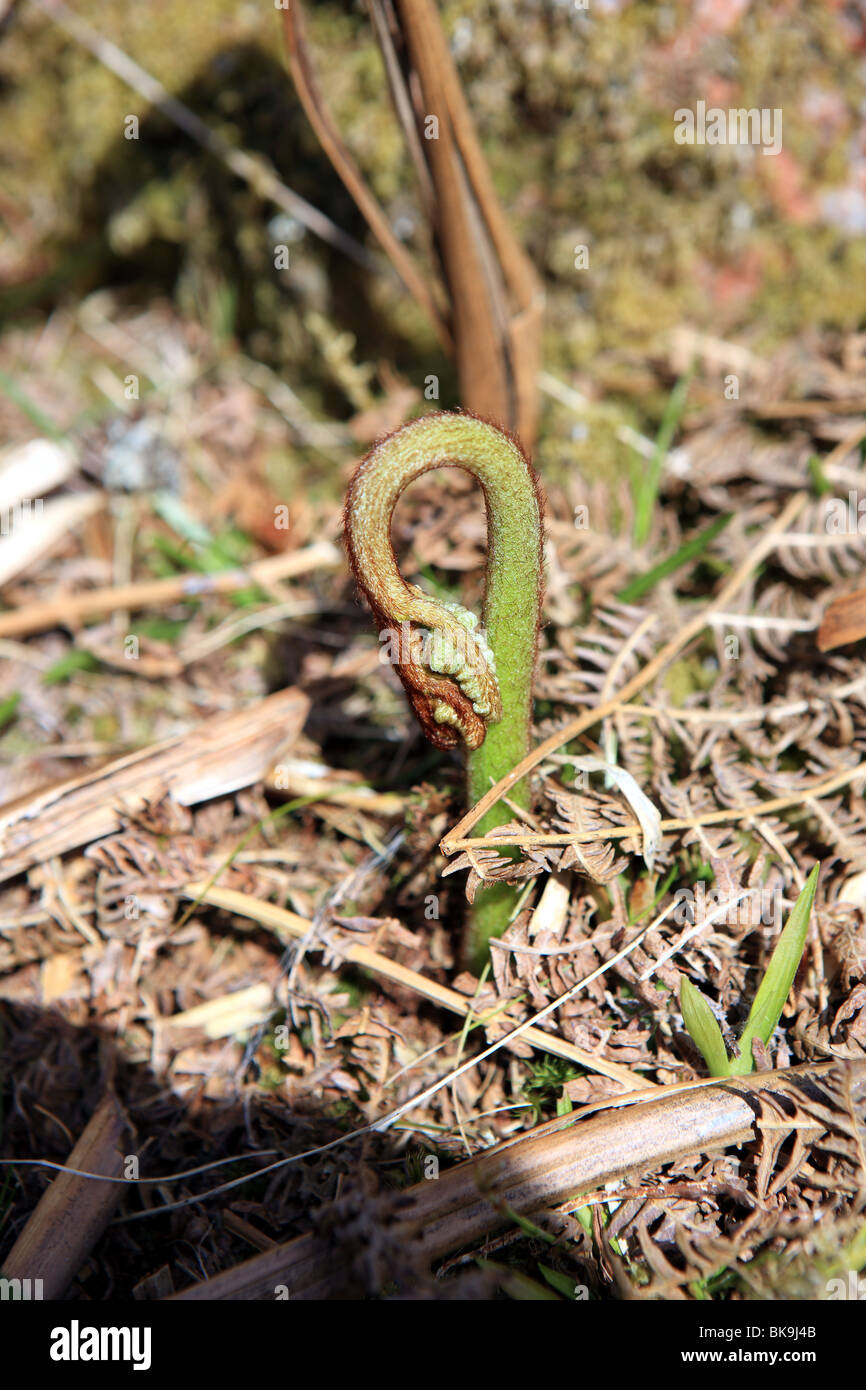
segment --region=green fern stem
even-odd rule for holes
[[[349,487],[345,512],[345,531],[350,563],[382,633],[388,635],[397,671],[426,735],[436,747],[451,748],[462,742],[467,746],[467,794],[472,805],[529,752],[533,679],[542,593],[542,508],[537,479],[518,442],[497,427],[469,413],[445,412],[422,416],[378,443],[360,464]],[[400,576],[390,537],[391,518],[398,498],[408,485],[430,469],[450,465],[467,470],[481,485],[487,510],[488,552],[482,628],[471,611],[430,598]],[[498,884],[480,891],[470,917],[465,954],[476,968],[487,958],[487,940],[504,929],[515,894]],[[501,803],[484,815],[475,832],[483,835],[512,816]],[[529,808],[530,790],[525,778],[511,789],[510,799],[521,807]]]

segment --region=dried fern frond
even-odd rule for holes
[[[550,798],[555,802],[559,814],[553,818],[553,825],[559,831],[578,836],[608,828],[612,824],[622,824],[626,818],[625,809],[610,800],[591,793],[580,795],[568,792],[555,783],[549,783],[546,789]],[[608,884],[627,866],[628,860],[622,857],[617,858],[614,844],[601,840],[566,846],[558,866],[562,870],[577,867],[595,882]]]
[[[823,799],[804,797],[803,805],[817,820],[819,827],[819,836],[853,867],[866,868],[866,823],[864,819],[862,802],[854,812],[846,807],[842,797]]]
[[[796,580],[820,578],[833,582],[862,574],[866,561],[866,522],[861,532],[856,515],[841,518],[841,511],[849,512],[848,499],[822,498],[811,503],[801,515],[796,532],[789,533],[776,552],[777,562]]]

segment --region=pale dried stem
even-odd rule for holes
[[[487,1011],[477,1011],[471,999],[433,981],[360,943],[352,943],[338,947],[342,960],[359,964],[381,976],[406,987],[455,1014],[481,1024],[500,1019],[500,1004]],[[310,933],[312,923],[299,915],[239,892],[192,882],[183,890],[185,896],[254,920],[271,930],[283,941],[302,940]],[[652,1087],[653,1083],[637,1076],[627,1068],[579,1048],[554,1034],[530,1025],[520,1025],[523,1039],[539,1050],[565,1058],[591,1070],[610,1077],[631,1089]]]
[[[256,585],[265,588],[276,581],[299,576],[320,568],[337,569],[342,562],[339,552],[328,542],[318,542],[301,550],[275,556],[255,562],[244,568],[207,574],[191,573],[70,594],[0,614],[0,637],[21,636],[59,626],[75,626],[83,620],[117,612],[171,604],[185,600],[199,600],[212,594],[230,594]]]
[[[866,762],[852,769],[847,769],[814,784],[800,787],[792,794],[763,801],[745,803],[696,815],[692,817],[661,820],[659,828],[662,832],[696,829],[707,825],[718,824],[753,816],[758,817],[802,805],[805,797],[824,797],[861,778],[866,779]],[[643,834],[641,826],[636,822],[578,833],[546,833],[538,834],[511,832],[449,840],[449,849],[460,850],[514,846],[530,848],[589,843],[602,840],[619,839]]]

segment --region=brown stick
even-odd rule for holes
[[[758,1138],[761,1130],[760,1098],[780,1093],[796,1103],[817,1087],[841,1089],[859,1108],[866,1099],[866,1062],[831,1061],[750,1076],[672,1088],[663,1097],[640,1095],[618,1098],[592,1119],[581,1119],[580,1112],[544,1124],[440,1175],[436,1181],[422,1181],[395,1198],[391,1233],[405,1251],[426,1264],[469,1242],[481,1240],[512,1219],[510,1213],[527,1215],[579,1197],[611,1181],[635,1175],[689,1155],[717,1151]],[[314,1235],[305,1235],[250,1259],[242,1265],[173,1296],[186,1301],[274,1299],[281,1285],[293,1300],[323,1299],[336,1296],[332,1252],[327,1243]],[[826,1123],[815,1122],[816,1132],[826,1128]]]
[[[754,801],[697,814],[692,817],[660,820],[658,829],[662,834],[775,814],[779,811],[802,806],[806,798],[822,798],[861,779],[866,779],[866,761],[856,766],[809,784],[799,785],[791,794],[762,801]],[[549,833],[519,832],[449,840],[449,847],[455,850],[517,846],[528,848],[563,846],[635,837],[640,840],[644,832],[638,822],[580,832]]]
[[[326,154],[383,248],[408,291],[428,315],[444,350],[449,353],[454,350],[449,325],[445,322],[425,280],[391,229],[388,219],[363,179],[354,160],[343,142],[326,106],[317,83],[306,40],[303,14],[299,0],[295,0],[283,10],[283,22],[290,73],[305,112]]]
[[[828,605],[817,633],[817,644],[819,651],[825,652],[859,640],[866,636],[866,589],[861,589],[836,599]]]
[[[534,445],[537,427],[537,377],[543,295],[538,277],[510,230],[501,211],[433,0],[395,0],[395,7],[410,63],[421,88],[414,115],[419,129],[427,136],[426,124],[431,116],[438,120],[438,135],[420,141],[431,172],[436,195],[435,224],[453,311],[455,347],[463,405],[516,431],[529,451]]]
[[[455,345],[462,403],[473,411],[513,428],[517,427],[511,411],[502,411],[509,395],[506,371],[491,313],[485,267],[469,220],[471,206],[460,168],[458,151],[443,78],[440,20],[425,0],[397,0],[400,21],[413,67],[418,74],[425,112],[439,123],[437,135],[425,141],[426,153],[436,193],[436,228],[453,308]]]
[[[38,1298],[55,1299],[61,1296],[102,1234],[125,1188],[121,1182],[99,1182],[62,1171],[53,1181],[41,1198],[5,1261],[2,1273],[5,1279],[42,1281]],[[66,1161],[68,1167],[115,1178],[121,1177],[123,1165],[122,1137],[128,1129],[128,1121],[115,1096],[108,1092],[97,1108]]]
[[[451,316],[438,308],[446,294],[428,290],[429,272],[421,273],[392,233],[388,220],[364,181],[321,98],[304,38],[300,0],[294,0],[283,16],[291,73],[305,110],[325,150],[412,295],[430,317],[442,345],[456,355],[463,406],[518,433],[527,450],[533,447],[537,426],[537,388],[543,291],[540,279],[512,233],[499,204],[435,5],[429,0],[371,0],[371,9],[398,117],[419,174],[422,200],[438,242]],[[427,129],[432,117],[439,129]]]
[[[830,418],[837,415],[858,414],[866,412],[866,397],[848,398],[791,401],[772,403],[757,408],[752,412],[757,418],[770,420],[777,419],[824,417]]]

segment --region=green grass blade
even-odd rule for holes
[[[633,602],[655,586],[658,581],[690,562],[700,557],[715,538],[728,524],[732,518],[733,513],[725,513],[715,518],[704,530],[684,544],[675,552],[642,575],[638,576],[621,590],[617,595],[619,601],[625,603]]]
[[[539,1262],[538,1271],[552,1288],[563,1297],[570,1300],[574,1299],[575,1295],[576,1281],[574,1275],[567,1274],[563,1271],[555,1270]]]
[[[40,680],[43,685],[49,686],[65,682],[79,672],[94,672],[100,669],[98,660],[88,651],[82,649],[72,648],[60,657],[58,661],[42,673]]]
[[[64,438],[63,432],[32,399],[16,379],[0,370],[0,392],[8,398],[30,421],[43,435],[58,441]]]
[[[817,887],[820,865],[815,864],[782,931],[754,1000],[739,1044],[741,1055],[731,1063],[730,1075],[746,1075],[752,1071],[754,1063],[751,1044],[756,1036],[766,1045],[778,1023],[802,956],[808,931],[810,915]]]
[[[730,1074],[730,1064],[720,1028],[705,997],[687,978],[683,977],[680,990],[680,1006],[687,1031],[700,1050],[712,1076],[725,1076]]]
[[[516,1301],[561,1301],[557,1293],[519,1270],[494,1261],[478,1258],[475,1262],[481,1270],[491,1271],[497,1275],[502,1292],[509,1298]]]
[[[643,545],[648,538],[664,460],[678,426],[684,410],[692,376],[691,370],[676,383],[667,402],[656,437],[654,453],[642,477],[635,501],[634,541],[637,546]]]
[[[15,691],[4,700],[0,700],[0,732],[16,718],[16,711],[21,698],[21,692]]]
[[[808,468],[812,485],[812,491],[819,497],[833,492],[833,485],[827,477],[820,456],[812,455],[807,461]]]

